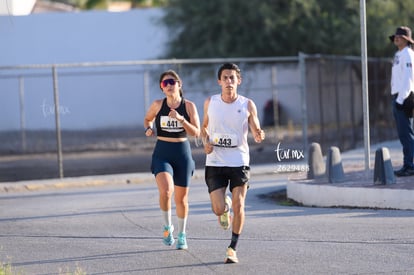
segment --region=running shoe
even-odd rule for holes
[[[236,251],[230,247],[228,247],[226,253],[225,263],[238,263],[239,261],[237,257]]]
[[[172,225],[168,225],[170,226],[164,226],[163,239],[163,243],[166,245],[171,246],[173,245],[175,241],[173,236],[174,226]]]
[[[177,243],[176,248],[180,250],[183,250],[188,249],[186,238],[186,233],[182,232],[181,231],[178,235],[177,239]]]
[[[222,228],[225,230],[229,229],[231,224],[231,210],[232,201],[230,197],[228,196],[226,196],[225,201],[225,203],[227,206],[228,211],[223,213],[220,217],[219,215],[219,222]]]

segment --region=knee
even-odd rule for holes
[[[244,208],[245,206],[244,201],[234,201],[233,204],[233,212],[235,216],[236,216],[240,215],[244,213]]]
[[[187,197],[175,197],[175,202],[176,206],[186,206],[188,205],[188,201]]]
[[[222,205],[212,205],[212,209],[213,213],[217,216],[221,216],[225,211],[225,205],[221,206]]]
[[[173,191],[168,189],[164,189],[166,190],[160,190],[159,192],[160,198],[165,199],[170,199],[172,197]]]

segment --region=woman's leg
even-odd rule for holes
[[[167,172],[161,172],[156,175],[156,180],[159,191],[159,202],[160,208],[163,214],[164,223],[164,227],[163,240],[164,244],[171,246],[175,241],[173,235],[174,228],[172,224],[171,211],[171,205],[172,195],[174,192],[174,186],[173,181],[171,175]]]

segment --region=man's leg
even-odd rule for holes
[[[236,247],[238,242],[239,236],[243,229],[245,218],[245,200],[247,192],[248,185],[245,184],[241,186],[234,187],[232,191],[232,199],[233,197],[232,203],[233,211],[234,215],[232,225],[232,236],[230,245],[227,249],[226,254],[225,263],[238,263],[238,260],[236,252]]]
[[[398,176],[400,171],[402,175],[407,168],[413,169],[414,145],[414,134],[412,126],[412,119],[406,116],[403,110],[398,110],[394,101],[393,106],[393,112],[396,123],[398,135],[400,141],[403,148],[403,160],[404,164],[402,169],[403,170],[396,172]]]
[[[233,216],[232,231],[234,233],[239,234],[242,232],[244,224],[245,218],[245,202],[247,191],[248,184],[245,184],[241,186],[234,187],[232,191],[232,205],[234,217]]]
[[[214,190],[210,193],[210,197],[212,210],[215,214],[215,215],[220,216],[225,212],[228,211],[228,210],[225,203],[225,195],[226,189],[225,187]]]

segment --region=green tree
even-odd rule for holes
[[[351,0],[251,0],[247,1],[233,0],[212,0],[206,1],[180,0],[170,0],[163,21],[168,28],[171,37],[169,50],[166,57],[182,58],[227,57],[243,56],[248,57],[297,55],[299,51],[310,53],[317,53],[343,55],[360,55],[360,11],[359,1]],[[387,38],[395,29],[398,25],[407,24],[414,21],[414,2],[399,0],[367,0],[368,52],[370,56],[388,56],[393,48]]]
[[[393,34],[398,26],[403,25],[409,26],[414,31],[414,1],[392,0],[372,0],[367,2],[367,32],[368,52],[370,56],[383,57],[391,57],[395,51],[395,47],[388,39],[389,35]]]

